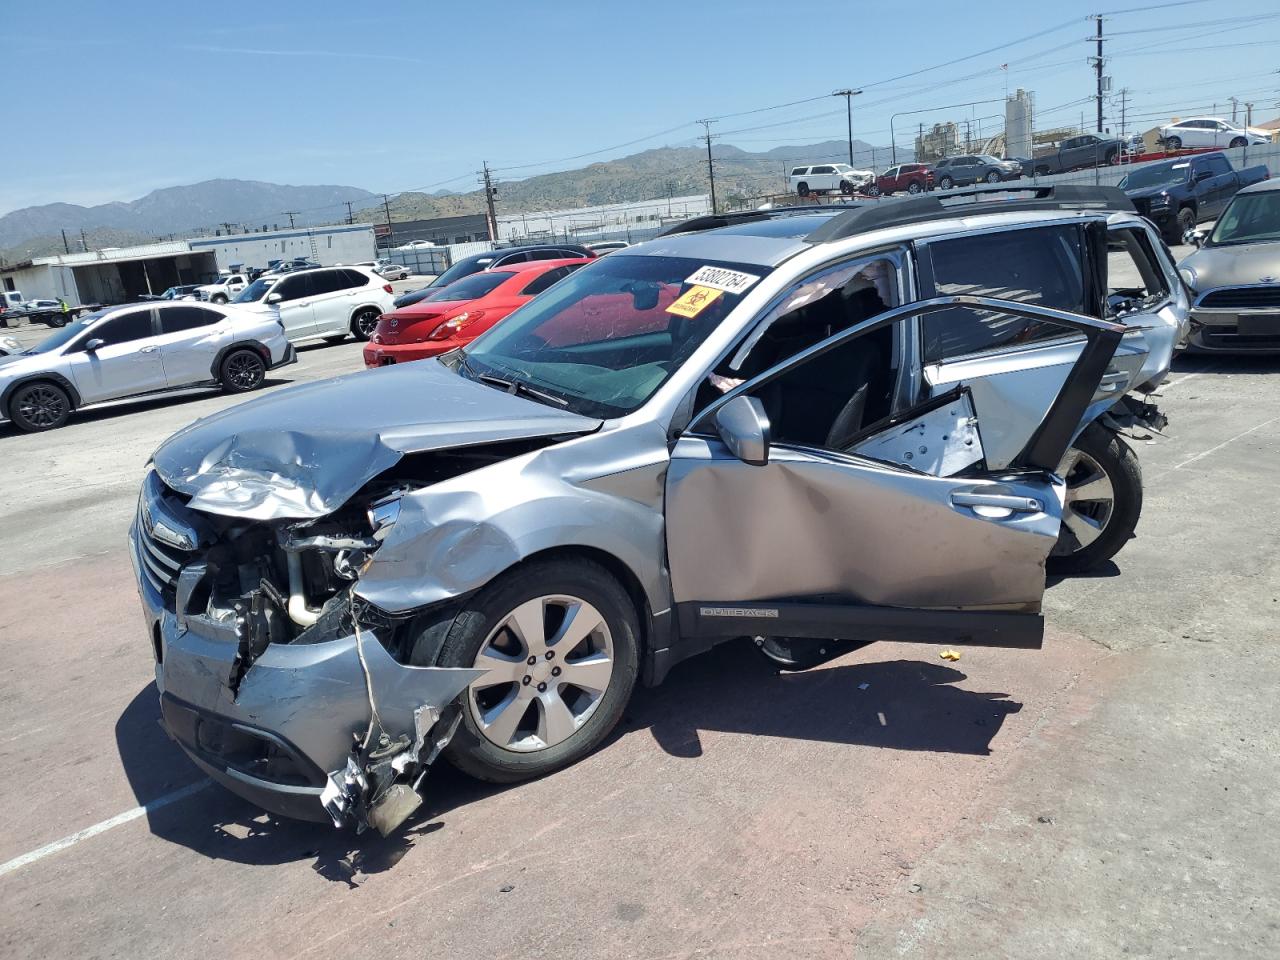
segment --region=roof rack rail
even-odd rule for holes
[[[1021,186],[999,185],[949,191],[943,196],[922,196],[892,200],[854,209],[834,217],[804,238],[809,243],[830,242],[873,230],[949,217],[1017,211],[1101,210],[1136,212],[1132,203],[1119,187],[1056,184]],[[1025,197],[1009,195],[1030,194]]]
[[[698,216],[678,223],[658,233],[655,238],[718,228],[738,224],[781,218],[798,214],[821,212],[833,212],[842,208],[849,209],[856,209],[858,204],[850,203],[818,204],[795,205]]]

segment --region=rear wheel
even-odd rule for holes
[[[921,182],[913,179],[908,185],[907,192],[914,195],[924,192],[924,188]]]
[[[943,176],[938,183],[941,190],[950,190],[954,185],[954,180],[949,176]]]
[[[1065,455],[1057,470],[1067,485],[1060,536],[1048,559],[1048,569],[1054,573],[1077,573],[1086,571],[1113,557],[1133,535],[1141,513],[1143,491],[1140,467],[1136,455],[1124,440],[1114,432],[1097,424],[1092,424],[1084,431]]]
[[[350,327],[352,335],[359,341],[367,341],[374,333],[381,313],[377,308],[367,307],[359,310],[353,315]]]
[[[25,432],[38,432],[58,428],[65,424],[71,411],[71,401],[66,391],[55,383],[42,381],[21,385],[15,390],[9,401],[9,417],[16,427]]]
[[[247,348],[233,350],[222,361],[220,380],[225,391],[229,393],[247,392],[261,387],[265,380],[266,364],[263,358],[257,351]]]
[[[797,193],[801,198],[810,196],[810,189],[807,183],[801,182],[797,187]]]
[[[1182,149],[1182,142],[1179,136],[1171,136],[1166,139],[1165,146],[1167,151],[1176,151]]]
[[[543,775],[575,762],[594,750],[617,724],[633,690],[639,670],[639,632],[636,609],[624,589],[604,568],[584,559],[536,561],[502,576],[472,597],[452,620],[420,623],[411,662],[488,670],[464,692],[463,719],[446,753],[455,766],[474,777],[494,782],[511,782]]]
[[[993,170],[988,173],[985,179],[988,184],[995,184],[1000,182],[1000,176],[998,172]]]
[[[1243,137],[1234,137],[1228,146],[1232,148],[1237,148],[1246,146],[1248,141]]]

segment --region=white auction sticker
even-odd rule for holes
[[[741,294],[761,278],[757,276],[720,267],[709,266],[703,266],[686,279],[685,283],[714,288],[732,294]]]

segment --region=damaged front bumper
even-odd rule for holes
[[[140,512],[130,531],[130,551],[154,656],[164,727],[200,768],[228,789],[262,808],[286,816],[391,831],[416,807],[426,768],[444,746],[457,720],[455,698],[484,671],[405,665],[392,658],[373,627],[313,642],[270,643],[246,664],[243,640],[234,623],[182,610],[199,570],[170,571],[145,525],[181,528],[181,519]]]

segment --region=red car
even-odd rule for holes
[[[933,189],[934,181],[934,173],[928,165],[916,163],[906,163],[888,169],[877,177],[874,183],[874,190],[882,195],[890,195],[896,192],[921,193]]]
[[[363,354],[366,367],[374,367],[436,356],[466,344],[558,281],[591,261],[586,259],[558,259],[517,263],[472,274],[443,287],[422,301],[382,315]]]

